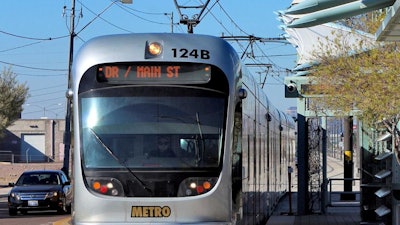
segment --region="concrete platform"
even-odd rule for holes
[[[292,193],[292,215],[288,215],[289,211],[289,199],[288,195],[281,199],[274,212],[267,222],[267,225],[326,225],[324,224],[333,225],[359,225],[361,221],[359,201],[359,182],[355,182],[352,190],[356,193],[356,201],[344,201],[340,199],[340,193],[343,192],[343,181],[334,181],[328,191],[332,191],[328,195],[329,202],[331,206],[326,208],[325,214],[320,213],[320,212],[308,215],[297,215],[297,177],[295,172],[294,174],[294,193]],[[327,160],[328,167],[327,172],[327,179],[343,178],[343,161],[335,158],[328,157]]]
[[[289,199],[286,195],[279,203],[274,213],[267,222],[267,225],[359,225],[361,221],[360,214],[360,207],[355,204],[348,204],[347,206],[335,207],[328,207],[325,214],[318,213],[307,215],[303,215],[299,216],[296,212],[297,201],[297,193],[292,193],[292,215],[290,215],[289,204]]]

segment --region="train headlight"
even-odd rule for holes
[[[161,43],[157,42],[148,42],[147,41],[146,46],[145,58],[151,58],[160,57],[162,55],[163,49],[163,45]]]
[[[148,45],[148,49],[149,53],[155,56],[158,55],[160,55],[162,51],[162,47],[160,43],[156,42],[153,42]]]
[[[105,195],[116,196],[124,196],[123,186],[122,185],[120,181],[114,178],[88,178],[88,182],[91,190],[95,191],[97,193]]]
[[[203,194],[208,192],[214,187],[216,183],[218,178],[216,177],[189,177],[191,178],[187,178],[180,183],[178,193],[178,197],[191,196],[193,196]]]

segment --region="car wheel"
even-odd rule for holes
[[[62,201],[62,206],[57,210],[59,214],[63,214],[67,213],[67,208],[66,203],[64,198]]]
[[[71,205],[67,206],[66,210],[68,211],[66,211],[69,215],[71,212]]]
[[[70,202],[66,207],[67,213],[70,214],[72,210],[72,203]]]
[[[15,208],[9,208],[9,214],[10,216],[14,216],[17,215],[17,209]]]

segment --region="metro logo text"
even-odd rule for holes
[[[167,206],[162,206],[164,207],[158,206],[132,206],[131,217],[169,217],[171,214],[171,209]]]

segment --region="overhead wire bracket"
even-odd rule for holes
[[[193,29],[196,25],[200,23],[202,15],[210,1],[211,0],[207,0],[205,4],[199,5],[186,5],[180,4],[179,5],[178,0],[174,0],[174,2],[180,16],[180,23],[183,24],[187,25],[188,30],[187,28],[188,33],[193,33]],[[189,18],[188,14],[184,13],[183,14],[183,10],[190,11],[193,13],[193,11],[200,10],[200,13],[196,13],[192,14],[191,18]]]

